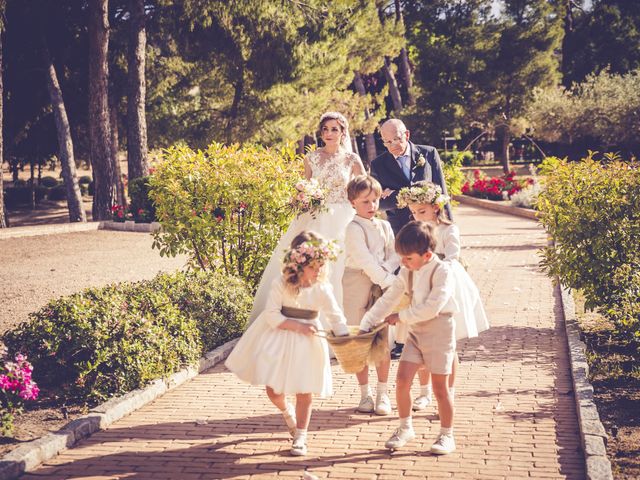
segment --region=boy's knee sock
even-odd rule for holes
[[[369,383],[360,385],[361,398],[367,398],[368,396],[372,396],[372,393]]]

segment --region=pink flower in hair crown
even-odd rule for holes
[[[329,261],[336,261],[339,249],[335,241],[314,240],[310,240],[303,243],[294,249],[289,250],[284,257],[284,263],[285,267],[295,270],[300,270],[311,263],[315,261],[322,263]]]

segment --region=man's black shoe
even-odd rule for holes
[[[403,350],[404,344],[396,342],[395,341],[395,346],[391,351],[391,358],[394,359],[399,359],[401,355]]]

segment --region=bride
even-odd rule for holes
[[[252,322],[264,309],[272,281],[280,274],[282,256],[294,237],[303,230],[311,230],[322,235],[325,239],[332,239],[337,241],[341,251],[337,261],[332,263],[329,278],[339,305],[342,306],[342,279],[345,258],[344,249],[344,238],[347,224],[354,218],[354,211],[347,198],[346,189],[348,183],[354,176],[366,173],[360,157],[352,152],[347,118],[336,112],[326,112],[321,116],[319,124],[319,135],[325,145],[309,153],[304,159],[304,170],[306,179],[315,178],[321,186],[329,191],[326,200],[328,210],[318,214],[313,218],[309,213],[305,213],[294,219],[287,231],[279,241],[262,276],[254,301],[253,307],[249,321]]]

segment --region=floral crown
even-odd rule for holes
[[[284,267],[299,271],[300,270],[314,261],[324,263],[327,261],[335,261],[338,255],[339,249],[335,241],[315,240],[306,241],[287,252],[284,258]]]
[[[450,199],[449,196],[443,194],[441,187],[429,182],[428,183],[420,184],[409,187],[402,188],[397,195],[397,208],[405,208],[411,203],[433,204],[443,208]]]

